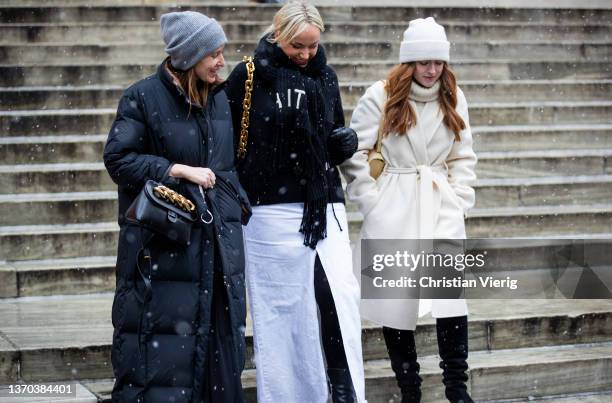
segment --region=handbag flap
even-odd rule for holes
[[[152,180],[148,180],[144,188],[144,192],[148,199],[153,203],[162,207],[167,210],[171,210],[181,217],[188,221],[195,222],[194,214],[190,213],[171,203],[166,201],[163,199],[156,196],[154,192],[154,188],[159,185],[159,184]]]

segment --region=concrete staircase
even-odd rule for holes
[[[189,2],[154,0],[107,0],[96,2],[78,0],[0,1],[0,299],[0,386],[22,381],[76,381],[83,387],[74,401],[90,402],[108,399],[112,387],[110,310],[114,285],[114,263],[118,230],[116,223],[116,190],[101,162],[102,149],[122,90],[129,84],[151,73],[163,56],[158,17],[175,5]],[[589,9],[579,0],[572,8],[523,8],[359,6],[333,5],[320,7],[329,29],[323,36],[331,62],[339,74],[347,118],[366,87],[383,76],[395,62],[400,36],[411,18],[433,15],[446,26],[452,44],[452,65],[470,102],[470,118],[479,159],[476,206],[467,218],[470,237],[518,237],[611,238],[612,232],[612,70],[612,8]],[[612,401],[612,302],[608,300],[494,301],[470,301],[471,392],[478,401],[545,399],[551,402]],[[225,53],[230,69],[251,50],[277,8],[236,1],[200,1],[192,7],[220,20],[231,40]],[[365,322],[362,331],[366,368],[369,402],[399,401],[379,327]],[[437,363],[434,320],[425,317],[417,330],[424,380],[424,402],[444,400]],[[255,385],[249,332],[249,357],[243,383],[254,402]],[[500,262],[516,268],[517,256],[534,256],[519,249],[508,252]],[[349,204],[352,237],[357,235],[362,217]],[[542,261],[523,259],[519,268],[541,269]]]

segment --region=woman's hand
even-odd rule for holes
[[[172,166],[170,171],[170,175],[176,177],[183,178],[201,186],[205,188],[210,188],[214,186],[216,179],[214,172],[210,168],[194,167],[180,164],[176,164]]]
[[[348,153],[352,155],[357,150],[358,144],[358,140],[356,132],[352,128],[348,127],[339,127],[334,130],[329,136],[328,143],[333,147],[343,152]]]
[[[330,154],[331,161],[333,165],[339,165],[354,154],[357,150],[358,146],[358,138],[356,133],[351,127],[338,127],[329,135],[327,143]]]

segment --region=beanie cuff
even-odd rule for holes
[[[221,46],[228,43],[222,28],[219,35],[213,36],[209,42],[208,42],[206,47],[199,47],[185,54],[181,54],[178,52],[170,52],[166,50],[170,55],[171,59],[171,63],[174,68],[185,71],[188,70],[194,66],[208,55]]]
[[[450,61],[450,43],[443,41],[409,41],[411,42],[402,41],[400,47],[399,62],[401,63],[432,60],[438,60],[448,62]]]

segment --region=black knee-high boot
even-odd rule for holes
[[[419,376],[420,366],[417,360],[417,355],[414,335],[414,331],[394,329],[393,328],[383,327],[383,334],[391,362],[392,368],[395,374],[398,385],[401,391],[402,398],[401,403],[418,403],[421,399],[421,388],[422,378]]]
[[[468,355],[468,325],[467,316],[460,317],[438,318],[436,322],[437,336],[439,352],[441,359],[440,366],[443,371],[443,382],[445,386],[445,393],[448,400],[453,403],[473,403],[472,399],[468,393],[466,383],[468,379],[467,371],[468,369],[467,361]]]
[[[327,371],[333,403],[353,403],[357,401],[348,365],[338,318],[336,308],[328,281],[319,258],[317,255],[315,265],[315,295],[320,314],[321,326],[322,343],[327,365]]]

